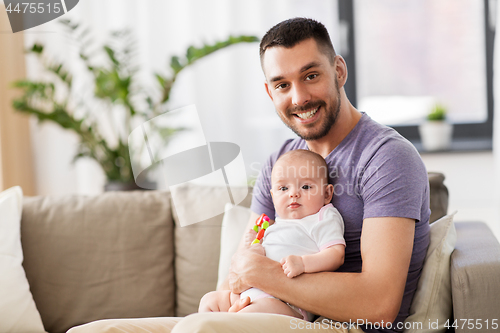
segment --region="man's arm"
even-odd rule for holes
[[[235,292],[239,292],[240,288],[250,285],[260,289],[278,298],[311,312],[340,321],[363,319],[373,323],[392,322],[398,314],[403,296],[413,245],[415,221],[407,218],[383,217],[379,218],[368,218],[364,220],[361,238],[361,254],[363,262],[361,273],[347,273],[327,272],[304,274],[292,279],[287,278],[282,269],[280,264],[268,258],[255,254],[249,249],[238,252],[233,258],[232,271],[230,275],[230,287]]]

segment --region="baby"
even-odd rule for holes
[[[333,195],[333,186],[328,183],[328,171],[326,163],[320,155],[307,150],[293,150],[281,156],[277,161],[272,170],[271,179],[272,184],[271,193],[276,211],[278,216],[273,224],[267,228],[262,243],[267,257],[280,262],[287,277],[292,278],[301,274],[325,271],[333,271],[339,268],[343,263],[344,258],[345,242],[343,237],[344,227],[342,218],[337,210],[330,202]],[[251,288],[240,295],[234,294],[227,290],[216,291],[208,293],[201,299],[198,312],[226,312],[235,302],[246,297],[250,297],[252,303],[238,312],[261,312],[287,315],[310,321],[314,315],[292,305],[284,302],[256,288]],[[245,243],[248,248],[255,237],[256,232],[252,230],[245,235]]]

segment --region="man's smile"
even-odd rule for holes
[[[297,106],[290,108],[287,112],[294,120],[295,125],[291,125],[293,131],[295,126],[305,125],[309,126],[318,121],[322,116],[326,109],[326,103],[319,99],[317,100],[311,101],[301,106]]]
[[[311,110],[300,113],[294,114],[298,117],[305,120],[310,118],[314,116],[319,109],[321,107],[319,106]]]

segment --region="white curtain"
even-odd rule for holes
[[[179,1],[167,0],[82,0],[75,8],[63,16],[90,27],[98,42],[103,43],[112,31],[127,27],[132,30],[138,43],[138,57],[141,69],[140,78],[144,84],[154,88],[154,72],[167,73],[170,56],[184,53],[189,45],[200,45],[226,39],[230,35],[255,35],[260,38],[273,25],[283,20],[297,16],[314,18],[324,23],[339,51],[337,2],[329,0],[258,0],[246,1],[224,0],[187,0]],[[180,75],[172,93],[169,106],[171,110],[190,104],[196,104],[207,141],[223,141],[237,143],[242,150],[248,176],[255,176],[261,164],[286,139],[295,136],[280,121],[264,89],[264,77],[260,68],[257,42],[233,46],[203,59]],[[102,191],[105,178],[99,167],[91,160],[79,160],[75,165],[71,164],[78,141],[76,137],[52,124],[39,125],[32,123],[38,193],[42,195],[74,193],[96,194]],[[26,46],[30,46],[36,41],[44,43],[48,52],[63,61],[75,72],[79,72],[76,49],[62,32],[60,24],[50,22],[26,32]],[[28,56],[28,75],[32,78],[40,77],[40,70],[33,58]],[[87,84],[76,80],[75,85]]]

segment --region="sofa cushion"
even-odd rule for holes
[[[498,281],[500,276],[500,243],[488,226],[481,222],[456,222],[457,240],[455,250],[451,257],[451,281],[453,292],[453,307],[454,317],[458,322],[457,333],[464,332],[498,332],[500,317],[500,285]],[[471,321],[473,324],[473,329],[469,329]],[[462,324],[467,318],[467,325]]]
[[[40,315],[36,308],[24,270],[22,266],[23,256],[21,242],[20,225],[23,195],[20,187],[16,186],[4,191],[0,193],[0,332],[21,333],[36,333],[45,332]]]
[[[198,223],[182,227],[178,219],[175,207],[173,207],[175,226],[175,261],[176,287],[177,302],[176,307],[176,316],[183,316],[197,312],[200,299],[206,293],[216,289],[218,272],[218,266],[220,249],[221,225],[223,214],[219,215]],[[227,196],[227,187],[216,187],[192,185],[187,185],[177,190],[176,198],[182,202],[193,202],[193,211],[202,212],[208,209],[207,205],[210,205],[210,201],[224,200]],[[240,205],[249,207],[251,199],[251,192]],[[212,198],[206,201],[202,198]]]
[[[73,326],[100,319],[163,316],[173,316],[175,303],[173,261],[173,225],[170,206],[170,194],[166,192],[150,191],[134,191],[130,192],[110,192],[94,197],[77,196],[25,198],[22,222],[22,237],[25,256],[24,267],[46,329],[50,332],[64,332]]]
[[[453,220],[454,213],[444,217],[431,224],[430,231],[430,242],[419,282],[410,309],[410,315],[405,322],[416,323],[408,326],[413,328],[405,331],[419,333],[446,332],[448,328],[444,327],[446,321],[452,317],[452,303],[451,288],[450,265],[450,258],[456,244],[457,236]]]
[[[236,252],[243,235],[244,235],[247,224],[251,215],[251,210],[248,208],[228,203],[225,208],[225,211],[222,223],[219,264],[218,275],[217,288],[219,288],[225,280],[229,272],[232,257]]]

